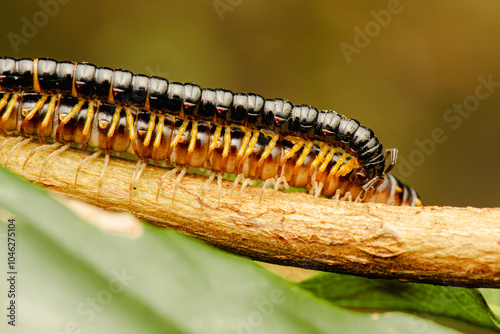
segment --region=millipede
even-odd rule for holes
[[[217,176],[220,197],[220,180],[225,173],[236,175],[235,185],[244,178],[243,186],[258,180],[264,181],[262,192],[271,184],[276,190],[290,186],[309,190],[317,199],[318,195],[364,202],[372,201],[400,205],[422,205],[416,191],[402,183],[389,173],[395,164],[397,149],[383,151],[382,145],[373,132],[356,121],[330,110],[319,111],[312,106],[302,105],[295,106],[283,99],[264,99],[260,95],[248,93],[234,93],[224,89],[203,89],[192,83],[170,82],[163,78],[138,75],[126,70],[100,67],[87,63],[61,62],[46,58],[32,59],[18,59],[3,57],[0,62],[0,134],[17,142],[11,151],[37,137],[41,143],[50,142],[55,149],[41,168],[40,176],[51,157],[72,146],[96,151],[81,163],[76,172],[75,183],[83,164],[105,152],[105,163],[101,177],[99,187],[110,155],[129,155],[138,158],[138,166],[130,183],[131,191],[147,163],[175,168],[165,173],[165,177],[179,172],[175,185],[190,167],[210,170],[210,175],[205,186]],[[157,201],[160,194],[163,177],[159,183]],[[391,156],[391,161],[386,163],[387,156]],[[35,152],[31,152],[25,163]]]

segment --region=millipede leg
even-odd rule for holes
[[[11,98],[8,104],[5,112],[2,116],[0,123],[0,130],[3,134],[4,132],[4,128],[7,121],[9,119],[12,112],[19,96],[18,93],[13,93]]]
[[[299,169],[303,164],[311,149],[313,145],[313,142],[309,141],[304,147],[303,151],[300,156],[298,160],[296,162],[294,167],[292,171],[292,175],[291,182],[293,183],[297,174],[298,174],[299,170]]]
[[[185,174],[187,170],[187,168],[183,166],[181,169],[181,171],[177,177],[175,181],[174,187],[173,191],[172,204],[174,204],[176,193],[180,182]]]
[[[67,115],[60,115],[60,122],[56,130],[56,141],[60,141],[60,134],[62,131],[64,126],[71,120],[74,115],[80,111],[85,101],[84,99],[80,99],[78,102],[71,110]]]
[[[106,153],[105,155],[104,164],[101,174],[99,178],[98,187],[98,196],[97,196],[99,199],[100,195],[104,176],[109,163],[110,155]]]
[[[25,139],[15,144],[11,150],[10,151],[6,159],[4,166],[7,167],[11,157],[16,149],[23,146],[27,145],[32,139],[32,137],[28,137],[30,138],[25,138]],[[18,137],[21,138],[23,137]]]
[[[222,174],[219,172],[217,176],[218,195],[218,205],[219,207],[221,202],[222,186]]]
[[[158,185],[158,188],[156,196],[156,202],[158,202],[160,193],[161,192],[161,188],[165,179],[171,175],[175,175],[180,168],[180,166],[178,166],[176,167],[170,171],[167,171],[161,178]]]
[[[281,158],[280,162],[280,166],[284,166],[287,160],[294,155],[297,151],[301,149],[304,144],[304,140],[299,140],[298,142],[294,144],[294,145],[291,149],[287,150],[286,151],[285,155]]]
[[[8,101],[9,101],[11,93],[5,93],[3,97],[2,98],[1,100],[0,98],[0,111],[2,111],[5,106],[6,106]]]
[[[131,107],[125,107],[126,117],[127,124],[129,129],[129,138],[131,142],[132,146],[132,148],[138,159],[142,159],[140,153],[137,148],[136,137],[136,130],[134,125],[135,121],[131,111]],[[149,133],[149,128],[150,124],[148,124],[148,131]],[[153,121],[153,126],[154,124],[154,119]]]
[[[272,140],[271,140],[266,148],[262,154],[257,164],[257,167],[261,167],[265,159],[269,156],[276,144],[279,139],[280,138],[278,134],[275,133],[273,136]]]
[[[2,150],[5,145],[11,142],[17,143],[17,142],[21,141],[23,137],[10,137],[3,141],[3,142],[0,146],[0,151]]]
[[[221,135],[222,131],[222,125],[218,124],[215,131],[211,142],[210,142],[208,151],[207,156],[207,160],[209,160],[210,159],[214,149],[217,147],[218,141]]]
[[[55,109],[57,100],[60,98],[61,94],[57,94],[59,95],[51,95],[51,97],[47,110],[47,112],[44,118],[38,131],[38,135],[40,142],[44,142],[44,132],[47,127],[52,120],[52,117],[54,114]]]
[[[214,171],[212,171],[209,177],[206,181],[202,187],[201,192],[201,200],[200,198],[201,205],[201,209],[203,209],[204,203],[204,198],[206,193],[206,189],[213,180],[214,180],[216,172]]]
[[[336,164],[332,167],[327,177],[326,182],[330,182],[333,177],[337,174],[338,170],[342,164],[348,156],[348,154],[344,152],[341,157],[337,160]]]
[[[22,170],[24,170],[28,162],[35,153],[40,150],[47,148],[57,148],[63,144],[58,143],[54,143],[52,144],[48,144],[40,146],[32,150],[28,155],[22,167]]]
[[[230,145],[231,141],[231,130],[230,126],[225,126],[225,131],[223,141],[223,148],[221,164],[221,169],[225,169],[224,168],[226,164],[227,158],[229,154]]]
[[[388,159],[389,155],[391,158],[391,160],[388,166],[384,172],[384,174],[388,174],[394,167],[396,163],[398,154],[398,149],[394,148],[386,150],[385,154]]]
[[[106,152],[109,152],[111,149],[112,140],[117,127],[120,119],[121,110],[122,108],[121,106],[117,106],[113,115],[111,124],[110,125],[107,135],[105,143],[105,146]]]
[[[260,193],[259,204],[260,202],[261,204],[264,193],[264,192],[267,187],[272,184],[275,185],[276,181],[276,179],[274,178],[270,178],[265,181]]]
[[[156,118],[156,114],[152,113],[150,116],[150,121],[149,119],[146,135],[143,142],[143,146],[142,157],[145,157],[146,161],[144,162],[147,162],[148,150],[152,137],[155,127]],[[138,159],[141,159],[141,155],[137,156]],[[134,140],[135,142],[135,137]]]
[[[191,157],[196,147],[196,145],[198,134],[198,123],[197,121],[193,121],[190,135],[190,139],[187,152],[186,160],[186,164],[189,165],[190,163]]]
[[[240,163],[241,159],[243,156],[249,143],[251,138],[252,132],[247,129],[243,127],[240,128],[245,132],[245,135],[237,152],[237,154],[234,166],[238,171]]]
[[[48,164],[49,161],[54,157],[58,155],[66,150],[70,147],[71,143],[67,143],[62,147],[55,151],[50,154],[44,162],[41,169],[39,174],[38,181],[39,183],[41,180],[41,178],[45,169]]]
[[[184,120],[176,135],[172,141],[170,145],[170,152],[181,140],[182,136],[186,130],[189,124],[189,122],[188,120]]]
[[[87,148],[86,147],[90,132],[93,121],[93,118],[95,113],[94,109],[94,105],[95,101],[90,99],[89,104],[87,109],[87,113],[84,126],[82,133],[82,137],[80,143],[83,149]]]
[[[103,151],[104,150],[99,150],[87,157],[81,162],[77,168],[75,176],[75,186],[77,185],[77,181],[79,173],[84,164],[93,160],[99,156]]]
[[[251,186],[255,184],[256,184],[257,180],[253,180],[249,178],[246,178],[243,182],[241,188],[240,187],[240,192],[242,192],[246,186],[250,185]]]
[[[160,115],[159,117],[158,124],[156,130],[156,134],[153,146],[152,158],[155,165],[158,165],[158,158],[157,160],[158,148],[160,147],[162,140],[163,136],[164,122],[165,115]]]
[[[233,183],[229,197],[233,197],[232,196],[236,188],[239,183],[240,180],[244,180],[245,178],[243,174],[238,174],[236,178]]]
[[[254,131],[247,148],[246,147],[245,153],[242,159],[239,163],[240,166],[244,164],[245,163],[247,159],[253,151],[254,148],[258,140],[260,133],[260,131]]]
[[[319,195],[320,195],[324,185],[322,182],[318,182],[320,183],[315,183],[314,198],[314,203],[316,204],[319,197]]]
[[[135,170],[131,178],[129,185],[129,196],[130,196],[129,200],[130,206],[132,203],[133,191],[141,176],[147,164],[140,160],[138,160]]]

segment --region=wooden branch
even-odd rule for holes
[[[261,188],[248,187],[242,192],[236,191],[233,196],[229,196],[233,182],[223,181],[221,204],[217,203],[217,189],[215,180],[208,188],[205,196],[201,197],[201,189],[207,177],[187,174],[179,184],[174,205],[171,198],[176,177],[166,178],[158,204],[155,199],[159,179],[168,170],[147,166],[133,193],[132,204],[129,199],[129,183],[136,163],[112,157],[105,176],[100,198],[97,197],[98,180],[103,164],[102,157],[84,166],[79,176],[78,186],[73,185],[76,167],[90,153],[76,150],[69,150],[49,162],[40,183],[55,192],[114,211],[127,211],[152,224],[175,229],[200,239],[219,248],[257,260],[284,265],[370,277],[445,285],[475,287],[500,287],[500,208],[413,207],[395,207],[386,205],[344,203],[322,198],[314,205],[311,195],[304,193],[284,193],[266,189],[261,204],[259,200]],[[14,152],[8,167],[28,179],[36,181],[42,164],[51,151],[45,150],[35,154],[23,171],[21,167],[30,151],[40,144],[30,144]],[[3,165],[12,145],[8,144],[0,153],[0,161]]]

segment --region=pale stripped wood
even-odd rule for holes
[[[226,180],[222,184],[221,206],[217,204],[217,183],[215,179],[207,189],[202,210],[201,189],[207,178],[203,176],[186,174],[179,184],[174,205],[171,198],[176,176],[165,179],[158,204],[155,199],[159,180],[168,169],[147,166],[133,193],[132,204],[129,195],[129,183],[135,168],[136,162],[115,158],[111,158],[105,175],[100,198],[97,197],[98,180],[104,160],[102,156],[83,167],[78,180],[78,186],[74,186],[75,172],[80,162],[91,153],[70,148],[49,162],[40,183],[54,192],[78,199],[112,211],[130,212],[149,223],[178,230],[222,249],[257,260],[284,265],[370,277],[446,285],[474,287],[500,287],[500,208],[413,207],[396,207],[378,204],[360,204],[340,202],[322,198],[315,204],[311,195],[304,193],[284,193],[266,189],[263,199],[259,204],[260,187],[248,187],[242,192],[238,190],[229,198],[232,182]],[[37,181],[41,166],[51,151],[42,150],[33,155],[23,171],[21,168],[29,152],[41,144],[30,143],[15,150],[10,160],[8,168],[30,180]],[[6,144],[0,152],[0,164],[4,163],[13,144]],[[6,140],[0,136],[0,145]]]

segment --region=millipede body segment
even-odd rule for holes
[[[132,120],[135,137],[131,139],[127,112],[120,106],[99,101],[86,100],[68,95],[58,94],[54,103],[49,98],[43,99],[43,93],[21,91],[12,105],[12,93],[0,92],[0,101],[4,102],[0,112],[3,135],[19,134],[27,138],[37,137],[42,141],[54,141],[58,143],[69,143],[82,148],[88,147],[113,154],[130,153],[145,161],[168,166],[199,167],[209,170],[220,177],[226,173],[240,175],[248,179],[265,181],[265,186],[273,184],[278,188],[281,184],[310,190],[315,196],[323,195],[328,197],[347,198],[359,201],[373,201],[403,205],[419,205],[420,201],[414,190],[404,185],[389,173],[380,185],[373,190],[367,191],[352,181],[352,176],[359,167],[356,159],[324,143],[318,142],[302,145],[303,140],[294,137],[280,138],[274,134],[263,131],[254,131],[238,125],[226,126],[205,121],[192,121],[169,115],[157,115],[143,109],[133,109]]]
[[[98,67],[89,63],[59,62],[48,58],[32,59],[18,59],[3,57],[0,61],[0,86],[6,91],[16,93],[20,91],[34,91],[50,97],[59,94],[71,95],[85,100],[98,100],[122,106],[127,110],[133,107],[141,108],[159,115],[170,115],[196,121],[202,120],[224,125],[240,125],[255,131],[266,129],[277,133],[280,137],[293,136],[309,141],[321,141],[333,147],[341,148],[356,158],[362,168],[356,172],[358,184],[374,184],[383,178],[386,160],[382,145],[371,130],[363,126],[356,120],[347,118],[331,110],[319,111],[314,107],[306,105],[292,105],[289,101],[281,99],[264,99],[260,95],[249,93],[233,93],[224,89],[203,89],[192,83],[171,82],[162,78],[134,74],[127,70]]]

